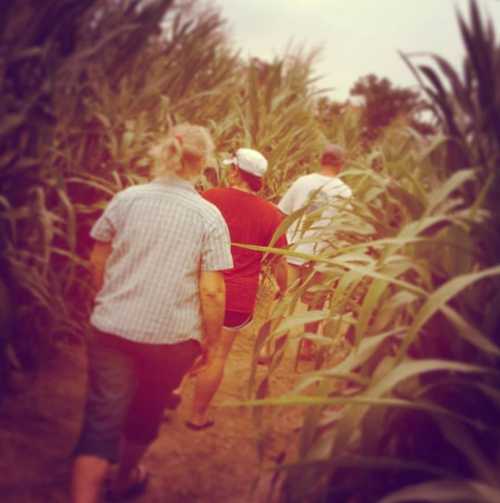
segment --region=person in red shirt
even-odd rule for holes
[[[263,246],[269,246],[277,229],[284,217],[278,208],[256,194],[261,188],[263,176],[267,169],[267,160],[255,149],[239,148],[232,159],[223,162],[230,165],[228,176],[230,187],[209,189],[201,194],[204,198],[215,205],[221,212],[229,228],[232,245],[231,249],[234,265],[233,269],[224,271],[226,294],[224,325],[219,341],[207,350],[203,365],[195,371],[196,381],[191,418],[185,425],[194,430],[201,430],[214,424],[208,417],[207,412],[211,401],[222,381],[225,363],[235,338],[240,330],[251,322],[255,305],[263,256],[262,252],[251,250],[236,246],[236,244],[247,244]],[[269,256],[272,261],[273,271],[280,290],[285,291],[287,278],[286,262],[280,257]],[[273,247],[287,247],[286,235],[277,236]]]

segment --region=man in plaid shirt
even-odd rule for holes
[[[82,431],[77,445],[72,482],[72,502],[77,503],[97,502],[111,462],[119,462],[117,473],[108,487],[107,499],[120,500],[143,491],[148,479],[146,470],[138,462],[157,435],[167,401],[200,353],[202,344],[210,346],[220,335],[224,315],[225,289],[222,271],[233,267],[228,229],[218,209],[195,192],[194,184],[214,146],[207,131],[199,126],[183,125],[174,127],[166,140],[155,151],[157,177],[150,183],[129,188],[117,194],[91,230],[95,243],[91,256],[94,281],[97,291],[91,322],[94,331],[89,341],[89,387]]]

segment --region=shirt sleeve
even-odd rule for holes
[[[287,191],[282,198],[278,204],[278,208],[285,214],[287,215],[291,214],[294,210],[294,200],[295,186],[295,182]]]
[[[220,213],[215,222],[210,226],[204,241],[201,262],[201,269],[204,271],[215,271],[233,269],[233,261],[231,253],[231,243],[229,231],[227,225]]]
[[[110,202],[99,219],[95,222],[90,231],[91,237],[98,241],[105,242],[111,242],[116,232],[118,226],[119,208],[118,195],[115,195]]]

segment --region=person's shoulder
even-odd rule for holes
[[[291,188],[293,188],[296,190],[307,190],[318,187],[326,183],[321,174],[316,173],[308,173],[310,174],[303,175],[296,179],[296,181],[292,184]]]
[[[136,185],[132,185],[121,190],[115,193],[112,199],[113,199],[114,203],[118,203],[126,201],[133,199],[137,196],[142,194],[148,191],[149,184],[138,184]]]
[[[223,194],[226,190],[226,188],[218,187],[214,187],[204,190],[200,193],[203,197],[208,196]]]
[[[252,213],[254,219],[260,228],[266,229],[266,232],[274,232],[278,227],[287,215],[278,205],[257,195],[258,199],[253,205],[255,209]]]
[[[263,198],[260,198],[262,202],[262,205],[270,212],[276,213],[278,214],[282,214],[282,212],[277,204],[274,204],[274,203]]]
[[[316,185],[316,184],[324,182],[325,180],[324,176],[319,173],[313,172],[314,173],[309,173],[298,178],[297,181],[304,185]]]
[[[125,188],[118,192],[117,192],[116,196],[122,198],[133,196],[137,194],[142,194],[151,190],[154,184],[150,183],[141,183],[139,184],[135,184]]]
[[[300,183],[307,183],[308,181],[316,179],[318,176],[318,174],[316,173],[308,173],[298,177],[295,181],[295,183],[299,182]]]
[[[300,176],[293,181],[286,192],[291,191],[299,189],[302,187],[308,186],[313,178],[313,174],[306,174]]]
[[[247,198],[246,198],[248,206],[255,208],[261,213],[267,213],[267,214],[276,212],[280,212],[279,208],[273,203],[269,201],[263,197],[257,194],[253,193],[246,193]]]
[[[198,209],[199,207],[201,217],[210,225],[216,225],[222,221],[224,222],[224,219],[218,207],[212,202],[204,197],[200,197],[198,204]]]
[[[352,195],[352,191],[350,187],[341,179],[337,177],[335,178],[334,179],[334,183],[332,184],[337,193],[343,197],[351,197]]]
[[[209,201],[215,200],[215,201],[228,197],[229,191],[231,189],[224,187],[215,187],[203,191],[201,192],[201,196],[205,199]]]

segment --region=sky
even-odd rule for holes
[[[434,52],[444,57],[455,66],[460,65],[463,58],[464,52],[455,13],[456,7],[468,18],[468,0],[214,0],[213,4],[219,7],[227,23],[230,39],[244,57],[256,57],[266,60],[285,54],[288,48],[320,49],[320,54],[314,68],[314,74],[321,77],[316,87],[330,89],[329,94],[332,99],[342,101],[348,98],[349,90],[359,77],[372,73],[380,77],[388,77],[396,86],[416,86],[415,78],[398,53]],[[500,0],[479,0],[480,9],[491,18],[496,29],[497,44],[500,42]]]

